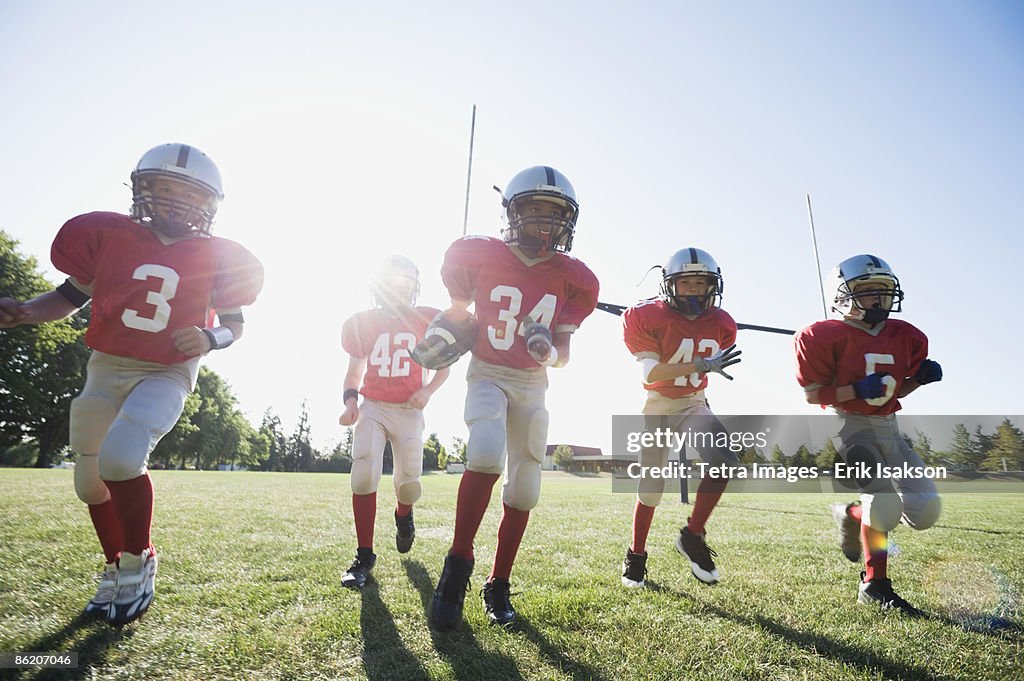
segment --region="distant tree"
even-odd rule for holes
[[[192,439],[198,431],[198,426],[191,420],[200,407],[201,398],[197,391],[192,391],[186,398],[182,414],[172,430],[159,441],[150,456],[150,463],[159,467],[170,468],[174,466],[174,458],[181,458],[182,452],[189,451]]]
[[[778,464],[783,465],[788,465],[788,458],[779,445],[775,444],[771,451],[771,461]]]
[[[963,423],[958,423],[954,426],[948,458],[953,462],[972,469],[976,468],[980,461],[979,452],[978,447]]]
[[[1024,432],[1014,426],[1009,419],[1005,418],[999,425],[991,438],[991,447],[981,465],[982,470],[999,471],[1004,470],[1004,462],[1007,469],[1016,471],[1024,467]]]
[[[740,456],[740,462],[747,465],[756,463],[760,464],[766,462],[764,455],[756,448],[750,447],[752,448],[745,449]]]
[[[790,465],[795,466],[811,467],[815,466],[815,456],[810,451],[806,445],[800,445],[800,446],[790,462]]]
[[[466,452],[467,442],[462,438],[457,436],[452,438],[451,445],[447,451],[448,462],[462,463],[466,463]]]
[[[90,316],[89,306],[67,319],[41,324],[27,324],[11,329],[0,330],[0,449],[5,449],[27,438],[33,439],[39,444],[35,467],[47,467],[67,445],[70,402],[84,384],[85,368],[90,352],[82,341]],[[19,243],[0,229],[0,294],[25,301],[55,288],[39,273],[37,260],[21,255],[16,249]]]
[[[447,464],[447,454],[436,433],[431,433],[423,445],[423,470],[437,470],[441,468],[441,464],[442,458]]]
[[[268,441],[268,448],[267,455],[261,466],[261,470],[270,471],[284,471],[287,451],[287,439],[283,432],[281,419],[268,408],[263,417],[261,425],[258,431]]]
[[[839,455],[832,438],[827,438],[824,445],[815,457],[814,463],[819,469],[826,470],[832,470],[836,461],[839,460]]]
[[[921,458],[924,463],[928,465],[933,465],[939,462],[941,456],[932,449],[932,440],[923,432],[919,429],[915,429],[915,435],[912,441],[912,448]]]
[[[289,454],[287,459],[293,464],[289,470],[298,471],[310,471],[315,457],[315,451],[311,443],[311,431],[309,420],[307,400],[303,400],[300,409],[300,415],[295,431],[288,441]]]
[[[559,467],[559,469],[566,469],[572,464],[574,456],[573,450],[569,445],[563,444],[558,444],[555,448],[552,454],[553,463]]]
[[[987,435],[983,432],[980,424],[976,424],[973,436],[974,444],[975,442],[976,462],[979,467],[988,454],[989,450],[994,446],[994,436]]]

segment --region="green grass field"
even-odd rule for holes
[[[534,512],[512,579],[520,625],[510,632],[487,626],[478,593],[491,563],[500,508],[497,489],[477,541],[477,569],[467,601],[467,624],[446,635],[429,630],[425,613],[451,536],[458,476],[427,475],[416,515],[418,537],[411,553],[401,557],[394,551],[391,478],[384,477],[379,495],[376,581],[359,593],[338,584],[355,550],[347,475],[156,471],[154,538],[161,558],[155,603],[143,620],[121,630],[77,619],[93,590],[101,559],[86,509],[74,495],[71,471],[0,469],[0,651],[79,652],[78,670],[0,670],[0,675],[30,678],[170,679],[601,679],[1024,679],[1024,495],[946,495],[940,525],[922,533],[901,528],[893,534],[903,553],[890,562],[890,575],[902,595],[932,616],[914,621],[855,604],[859,568],[842,558],[826,504],[838,498],[820,494],[726,495],[708,525],[708,544],[718,551],[723,582],[711,588],[697,582],[671,546],[687,509],[668,496],[656,515],[648,547],[651,589],[630,591],[619,586],[619,566],[628,540],[633,496],[611,493],[611,479],[546,474],[541,502]]]

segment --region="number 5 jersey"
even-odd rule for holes
[[[51,247],[51,259],[55,267],[90,288],[93,301],[92,318],[84,341],[90,348],[109,354],[169,365],[191,359],[175,349],[172,334],[176,330],[193,326],[204,328],[211,322],[211,311],[234,312],[254,302],[263,285],[263,269],[259,260],[240,244],[219,237],[189,238],[166,244],[155,233],[124,215],[110,212],[92,212],[71,219],[62,226]]]

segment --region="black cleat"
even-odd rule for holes
[[[365,585],[369,578],[376,561],[376,555],[368,548],[358,548],[356,558],[348,569],[343,575],[341,579],[342,586],[355,589],[362,589]]]
[[[690,561],[692,574],[701,582],[711,585],[719,582],[720,576],[712,557],[717,556],[716,552],[710,549],[705,542],[705,535],[695,535],[687,527],[683,527],[677,539],[675,545],[677,551]]]
[[[403,554],[409,552],[413,544],[415,537],[415,528],[412,508],[406,516],[399,516],[396,511],[395,518],[396,526],[397,530],[396,535],[396,547],[398,552]]]
[[[643,554],[633,553],[628,547],[622,566],[623,573],[621,579],[623,586],[630,588],[637,588],[644,587],[647,574],[646,563],[648,555],[645,551]]]
[[[485,611],[492,625],[506,626],[512,624],[516,618],[516,613],[510,601],[510,581],[503,579],[495,578],[485,584],[481,592],[483,599]]]
[[[861,572],[861,582],[858,595],[858,603],[869,605],[877,604],[884,610],[894,610],[910,617],[920,617],[925,614],[894,592],[890,579],[876,579],[866,582],[862,581],[866,573]]]
[[[474,564],[474,560],[469,560],[450,554],[445,559],[444,566],[433,597],[430,619],[431,623],[437,631],[445,632],[454,629],[462,619],[463,606]]]
[[[837,525],[839,532],[839,544],[844,555],[850,562],[859,562],[861,557],[861,523],[850,517],[848,511],[851,506],[859,505],[860,501],[848,504],[840,503],[834,503],[830,505],[832,516]]]

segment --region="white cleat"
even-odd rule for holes
[[[140,555],[123,552],[120,559],[116,585],[116,592],[107,614],[107,623],[116,626],[122,626],[138,619],[148,610],[155,594],[155,580],[157,569],[157,556],[152,548],[148,548]]]
[[[84,616],[100,619],[106,619],[110,605],[114,598],[116,590],[116,582],[118,574],[118,568],[116,563],[107,563],[104,567],[96,592],[84,609]]]

